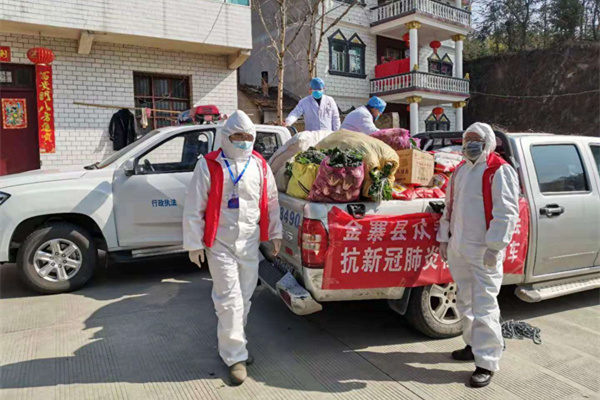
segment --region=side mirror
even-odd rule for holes
[[[131,176],[135,174],[135,161],[134,159],[130,159],[126,161],[124,165],[124,171],[126,176]]]

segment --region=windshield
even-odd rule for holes
[[[160,131],[158,130],[153,130],[142,137],[136,141],[128,145],[115,153],[103,161],[96,164],[96,168],[100,169],[108,166],[114,162],[125,154],[131,150],[144,142],[155,135]]]

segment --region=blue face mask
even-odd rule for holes
[[[249,141],[232,141],[233,146],[239,149],[244,150],[248,150],[252,148],[253,146],[253,142]]]
[[[323,91],[319,90],[313,90],[312,93],[313,98],[317,99],[321,99],[323,95]]]
[[[465,157],[473,162],[474,162],[480,157],[483,152],[484,143],[482,142],[468,142],[463,145],[463,153]]]

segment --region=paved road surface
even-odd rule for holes
[[[270,292],[259,288],[255,294],[248,328],[249,348],[257,361],[249,369],[250,379],[240,387],[227,386],[227,370],[217,356],[215,330],[216,319],[210,296],[210,277],[207,271],[197,271],[181,259],[114,267],[97,275],[91,285],[75,293],[42,297],[26,290],[18,281],[14,264],[0,267],[0,399],[103,399],[350,399],[503,399],[569,399],[600,398],[600,291],[592,291],[537,304],[527,304],[516,299],[509,288],[500,295],[504,319],[523,319],[542,329],[543,345],[537,346],[530,341],[509,340],[500,372],[488,388],[474,390],[465,386],[473,366],[451,362],[448,353],[463,345],[460,339],[430,340],[413,331],[381,302],[345,303],[329,304],[322,313],[307,317],[296,317]]]

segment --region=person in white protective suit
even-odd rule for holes
[[[305,130],[310,131],[326,130],[337,131],[340,127],[340,120],[339,111],[335,100],[331,97],[324,94],[325,84],[321,78],[315,77],[310,82],[310,95],[301,99],[295,108],[289,114],[284,122],[283,126],[292,126],[300,117],[304,116]]]
[[[457,307],[463,318],[463,337],[467,347],[452,353],[454,359],[462,361],[475,361],[476,369],[470,380],[471,387],[483,387],[489,384],[495,371],[499,370],[499,362],[503,349],[503,340],[500,322],[500,312],[497,298],[503,279],[503,264],[505,248],[509,245],[519,217],[519,186],[516,171],[495,152],[496,144],[495,134],[489,124],[475,123],[466,130],[463,136],[463,150],[464,160],[453,173],[446,198],[446,207],[440,223],[437,239],[440,243],[440,255],[448,264],[452,276],[458,286]]]
[[[256,135],[255,127],[247,115],[241,110],[232,114],[221,131],[221,149],[208,154],[197,162],[186,197],[183,222],[184,248],[189,251],[190,260],[200,267],[206,258],[213,282],[212,297],[218,318],[217,334],[219,354],[230,370],[230,377],[233,384],[241,384],[247,377],[246,365],[253,362],[246,348],[245,327],[250,309],[252,295],[258,282],[259,245],[261,241],[272,240],[276,255],[281,247],[282,227],[279,215],[278,194],[273,175],[265,160],[257,153],[252,151]]]
[[[376,127],[375,122],[381,115],[384,111],[387,105],[385,101],[375,96],[373,96],[365,106],[361,106],[356,109],[347,115],[340,128],[356,132],[360,132],[369,135],[380,130]]]

